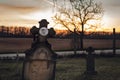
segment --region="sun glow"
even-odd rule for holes
[[[57,30],[67,30],[67,29],[59,24],[55,24],[52,18],[54,14],[53,12],[45,11],[47,12],[36,11],[38,12],[31,13],[28,15],[23,17],[25,18],[33,20],[37,20],[35,21],[38,22],[41,20],[42,19],[47,19],[47,20],[49,23],[48,28],[51,28],[52,27]],[[34,25],[39,26],[39,24],[37,23],[37,24]]]
[[[103,31],[112,32],[114,26],[112,26],[113,24],[109,16],[105,15],[104,15],[101,21],[101,27]]]
[[[88,24],[85,24],[85,30],[88,31],[101,31],[112,32],[112,26],[111,28],[112,23],[109,22],[111,22],[109,17],[105,15],[106,16],[102,16],[104,17],[100,20],[91,20],[86,23]]]
[[[37,22],[33,25],[36,25],[38,27],[39,26],[38,22],[42,19],[47,19],[48,22],[50,22],[49,26],[50,27],[48,28],[53,27],[54,23],[53,24],[52,17],[53,13],[49,11],[42,12],[40,11],[36,11],[38,12],[34,12],[26,15],[24,16],[23,17],[23,18],[35,21]]]
[[[37,12],[30,13],[22,17],[29,20],[33,20],[34,22],[35,23],[31,26],[37,25],[35,26],[39,26],[38,22],[42,19],[47,19],[48,22],[50,22],[50,25],[49,23],[48,28],[51,28],[52,27],[57,30],[66,30],[68,29],[62,26],[63,25],[55,24],[54,21],[53,22],[52,18],[54,14],[54,12],[47,11],[43,12],[39,11],[35,11]],[[84,30],[89,32],[90,31],[104,31],[111,32],[112,30],[112,26],[111,28],[112,23],[109,22],[111,22],[109,16],[104,15],[102,19],[100,20],[102,21],[92,20],[88,21],[87,24],[85,24],[84,28],[85,26]],[[81,28],[80,29],[81,31]]]

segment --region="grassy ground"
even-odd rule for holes
[[[21,80],[22,66],[22,62],[10,61],[0,61],[0,80]]]
[[[119,61],[120,63],[120,58],[118,57],[113,57],[111,58],[97,58],[95,59],[96,65],[96,71],[98,72],[97,75],[85,75],[84,73],[86,69],[86,63],[85,58],[68,58],[58,59],[57,61],[56,76],[56,80],[120,80],[120,66]],[[20,75],[21,77],[22,67],[22,62],[17,63],[13,62],[4,62],[0,61],[0,80],[21,80]]]
[[[118,58],[96,58],[96,71],[99,73],[96,75],[92,75],[94,76],[89,75],[85,75],[84,73],[86,69],[86,63],[84,58],[79,59],[79,58],[75,59],[69,59],[59,60],[57,65],[56,80],[120,80],[120,65],[119,63],[120,59]]]

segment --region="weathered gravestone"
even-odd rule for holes
[[[95,71],[95,62],[94,53],[93,55],[94,49],[92,47],[88,47],[86,50],[87,53],[88,51],[88,54],[86,60],[86,69],[85,74],[92,75],[98,74],[97,73],[97,71]]]
[[[49,29],[48,31],[47,27],[48,23],[47,20],[44,19],[39,22],[40,24],[39,28],[36,28],[35,26],[30,30],[34,37],[33,42],[31,47],[32,48],[26,51],[26,55],[23,67],[23,80],[54,80],[55,76],[55,72],[56,58],[56,54],[52,51],[51,46],[48,42],[47,39],[48,36],[53,36],[55,35],[55,31],[53,29]]]

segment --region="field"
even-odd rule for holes
[[[96,71],[98,72],[97,75],[85,75],[84,73],[86,69],[86,62],[85,58],[65,58],[59,59],[57,60],[56,75],[56,80],[120,80],[120,66],[119,61],[120,63],[120,59],[119,57],[115,57],[107,58],[100,57],[95,59],[96,65]],[[3,61],[0,61],[0,80],[21,80],[22,66],[22,62],[17,63],[12,61],[5,61],[7,62]]]
[[[84,73],[86,69],[86,63],[84,58],[80,59],[78,58],[76,59],[66,59],[58,61],[57,68],[56,80],[120,80],[120,75],[119,77],[120,71],[120,65],[119,63],[120,59],[118,58],[96,58],[96,71],[99,73],[96,75],[91,76],[89,75],[85,75]]]
[[[85,58],[67,58],[57,59],[56,74],[56,79],[54,80],[120,80],[120,66],[119,61],[120,63],[120,58],[118,57],[105,57],[107,58],[102,57],[98,57],[95,59],[96,65],[96,71],[99,73],[96,75],[85,75],[84,73],[86,69],[86,62]],[[22,80],[22,66],[23,61],[14,60],[12,61],[6,60],[8,61],[2,60],[0,60],[0,80]],[[30,48],[32,41],[32,39],[28,38],[0,38],[0,53],[5,52],[24,52],[25,50]],[[49,41],[52,45],[52,49],[55,50],[72,50],[73,48],[73,44],[74,42],[70,39],[49,39]],[[104,40],[88,39],[84,39],[84,47],[87,48],[89,46],[93,46],[95,48],[101,49],[105,49],[107,48],[112,49],[112,40]],[[117,40],[116,43],[116,47],[119,48],[120,48],[120,40]]]
[[[31,47],[32,39],[30,38],[0,38],[0,52],[24,52],[25,50],[30,48]],[[72,39],[50,39],[48,40],[51,45],[52,45],[52,49],[55,50],[73,50],[74,41],[73,43]],[[84,39],[84,48],[86,48],[90,46],[92,46],[94,48],[100,49],[104,49],[108,48],[111,49],[112,47],[112,40],[98,39]],[[116,48],[120,48],[120,40],[116,40]]]

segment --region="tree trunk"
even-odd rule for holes
[[[83,44],[84,32],[84,24],[82,24],[82,30],[80,40],[80,44],[81,46],[80,47],[82,51],[83,49]]]
[[[78,54],[77,53],[77,38],[76,33],[76,29],[74,29],[74,35],[73,39],[74,47],[74,55]]]

